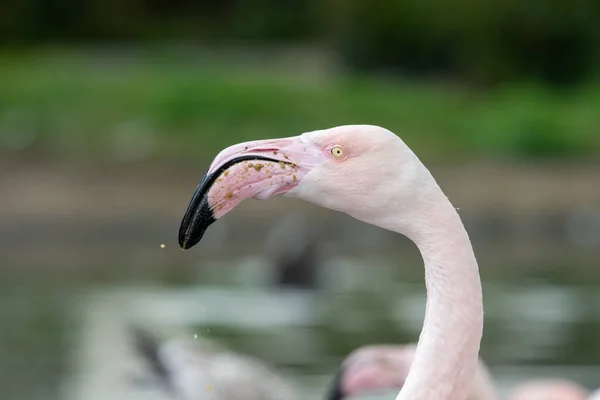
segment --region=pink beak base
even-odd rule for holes
[[[305,175],[325,158],[325,154],[322,150],[303,140],[300,136],[290,138],[254,141],[238,144],[225,149],[215,159],[193,195],[181,223],[178,240],[181,249],[189,249],[199,242],[210,225],[240,204],[244,200],[250,198],[265,200],[272,196],[286,193],[298,185]]]

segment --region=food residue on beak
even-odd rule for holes
[[[233,198],[233,193],[230,191],[229,191],[225,194],[224,198],[229,200],[229,199]]]
[[[265,166],[262,164],[256,164],[254,165],[249,165],[252,167],[258,172]]]
[[[286,165],[283,161],[279,161],[279,166],[280,164],[281,169],[285,169]]]
[[[229,174],[229,170],[225,170],[223,173],[224,176],[227,176]]]
[[[293,178],[294,183],[297,179],[296,175],[294,173]]]

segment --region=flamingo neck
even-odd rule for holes
[[[425,318],[412,365],[403,387],[395,400],[465,400],[472,385],[478,362],[478,356],[483,327],[482,289],[477,264],[469,238],[457,212],[438,187],[441,196],[436,196],[436,201],[426,202],[417,213],[409,230],[404,229],[405,233],[418,247],[424,260],[427,297]]]

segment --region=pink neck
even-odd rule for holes
[[[405,383],[396,400],[466,400],[477,366],[479,349],[483,328],[483,314],[482,291],[478,268],[468,235],[456,211],[438,187],[440,196],[436,201],[424,204],[407,235],[416,244],[424,258],[427,299],[425,319],[412,366]]]

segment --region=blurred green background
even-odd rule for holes
[[[486,329],[481,351],[503,391],[524,378],[550,375],[571,378],[591,388],[600,386],[600,270],[600,24],[600,3],[593,0],[562,2],[522,1],[254,0],[193,1],[5,0],[0,5],[0,188],[0,390],[2,399],[133,399],[150,395],[128,381],[129,365],[124,373],[113,366],[126,364],[127,339],[120,330],[132,319],[143,319],[166,337],[195,332],[272,363],[304,388],[304,398],[319,398],[342,357],[355,347],[369,343],[417,341],[424,308],[421,260],[411,243],[340,215],[286,199],[247,202],[216,225],[196,251],[182,253],[176,247],[177,228],[192,192],[215,153],[228,145],[250,139],[286,136],[343,124],[380,124],[400,135],[432,171],[463,216],[478,255],[486,298]],[[266,241],[289,213],[300,217],[284,229],[300,244],[300,220],[320,252],[310,263],[320,274],[314,285],[291,290],[276,280],[279,262]],[[273,351],[273,341],[288,351]],[[154,315],[159,305],[168,311]]]
[[[600,7],[594,0],[559,3],[533,2],[421,1],[260,1],[186,2],[21,0],[4,2],[0,7],[0,37],[3,47],[0,63],[1,150],[11,153],[39,153],[56,157],[113,158],[123,130],[137,128],[145,141],[146,156],[209,157],[226,144],[258,135],[269,136],[353,122],[375,122],[401,133],[425,157],[458,159],[482,156],[567,157],[598,156],[600,35],[597,23]]]

